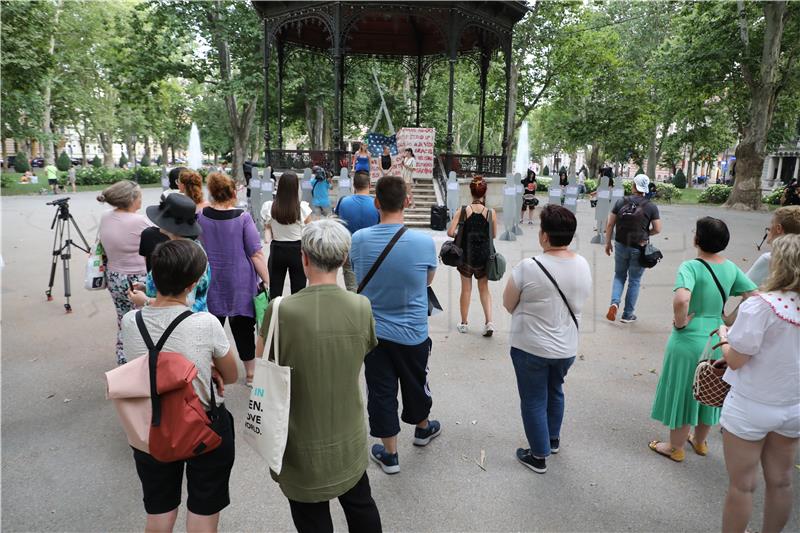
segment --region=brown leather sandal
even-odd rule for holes
[[[662,442],[655,440],[649,443],[649,448],[658,454],[668,458],[676,462],[682,462],[685,458],[685,451],[682,449],[677,449],[673,447],[671,453],[661,452],[656,446]]]

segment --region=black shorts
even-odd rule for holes
[[[206,516],[215,514],[229,505],[229,480],[235,457],[233,418],[223,405],[221,416],[227,417],[230,422],[221,435],[222,441],[219,447],[210,452],[188,460],[165,463],[156,460],[150,455],[135,448],[133,453],[137,471],[142,485],[144,506],[147,514],[162,514],[172,511],[180,505],[184,466],[186,463],[187,488],[188,492],[187,509],[193,513]]]
[[[48,179],[48,184],[52,186],[52,185],[56,185],[58,182],[58,180],[56,179]]]
[[[432,343],[429,338],[417,345],[404,345],[378,338],[378,346],[366,355],[365,362],[365,375],[368,392],[367,408],[371,435],[378,438],[389,438],[401,432],[397,414],[398,406],[398,381],[401,390],[403,407],[401,418],[404,422],[415,425],[428,418],[432,404],[432,399],[427,379],[428,373],[428,364]]]
[[[529,209],[533,209],[539,203],[537,198],[535,196],[532,198],[525,198],[525,196],[523,196],[522,209],[524,210]]]

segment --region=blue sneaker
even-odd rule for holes
[[[424,429],[416,427],[413,444],[416,446],[426,446],[436,437],[441,433],[441,424],[435,420],[429,420],[428,427]]]
[[[632,323],[636,321],[637,319],[636,315],[633,315],[633,314],[628,317],[623,316],[620,320],[621,323]]]
[[[395,474],[400,472],[398,453],[391,454],[387,453],[383,445],[379,444],[374,444],[371,450],[370,457],[379,464],[384,473],[389,474]]]

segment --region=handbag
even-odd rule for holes
[[[502,279],[506,269],[506,261],[503,255],[499,253],[495,250],[494,241],[492,234],[492,212],[490,209],[489,214],[489,238],[490,254],[486,265],[486,269],[488,280],[495,281]]]
[[[88,290],[101,290],[106,289],[107,285],[106,263],[104,255],[104,249],[102,244],[97,237],[88,259],[85,272],[84,287]]]
[[[260,331],[265,313],[269,303],[269,292],[268,288],[264,287],[263,283],[260,283],[257,294],[253,298],[254,311],[257,324],[257,331]]]
[[[728,342],[726,341],[720,342],[712,346],[712,339],[717,330],[714,330],[710,335],[696,368],[692,388],[694,399],[705,405],[713,407],[721,407],[727,394],[730,389],[730,385],[722,379],[727,368],[727,364],[724,359],[714,360],[712,356],[714,350]]]
[[[734,322],[739,306],[737,305],[736,309],[729,315],[725,315],[725,305],[727,301],[727,294],[725,290],[722,286],[719,280],[708,263],[704,260],[700,258],[694,258],[704,265],[711,275],[719,291],[722,301],[721,317],[722,317],[724,323],[729,326]],[[741,305],[741,300],[738,304]]]
[[[541,262],[539,262],[536,258],[532,258],[555,287],[562,299],[567,308],[570,315],[577,329],[579,330],[579,325],[575,315],[570,306],[568,301],[557,282]]]
[[[267,463],[270,469],[277,474],[281,473],[283,457],[287,445],[291,390],[291,368],[287,366],[280,366],[279,351],[279,308],[282,297],[276,297],[272,302],[273,307],[265,345],[265,356],[255,359],[255,369],[247,412],[244,424],[244,439]],[[269,360],[270,349],[274,355],[274,361]]]
[[[447,266],[456,267],[463,265],[464,255],[462,245],[462,229],[466,216],[466,207],[462,206],[459,217],[459,222],[457,226],[456,234],[454,239],[443,243],[439,255],[441,262]]]
[[[401,237],[408,229],[406,226],[402,226],[389,241],[376,260],[359,285],[356,292],[360,294],[372,278],[388,254]]]
[[[644,246],[640,246],[639,264],[643,267],[648,269],[655,267],[663,257],[662,252],[649,242]]]
[[[440,303],[431,286],[427,286],[428,316],[433,316],[443,311],[443,309]]]

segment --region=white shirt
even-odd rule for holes
[[[301,240],[302,230],[305,224],[304,222],[312,211],[307,201],[300,201],[300,220],[290,225],[284,225],[272,219],[271,212],[273,201],[264,203],[261,210],[261,216],[265,224],[270,227],[272,234],[273,240],[280,241],[297,241]]]
[[[756,285],[761,286],[766,280],[768,276],[771,254],[770,252],[766,252],[759,257],[753,264],[746,274]]]
[[[777,315],[770,302],[759,294],[744,301],[739,308],[737,319],[729,331],[728,338],[730,347],[742,354],[750,356],[748,361],[737,370],[728,368],[723,377],[739,394],[757,402],[773,405],[800,405],[800,324],[794,323]],[[771,294],[781,298],[785,304],[800,307],[800,294],[793,292],[782,293],[776,291]]]
[[[220,358],[226,355],[230,347],[229,341],[218,319],[207,312],[197,312],[183,320],[175,329],[167,340],[161,351],[179,353],[194,363],[198,371],[197,377],[193,381],[193,386],[202,404],[208,409],[210,402],[210,388],[212,358]],[[168,307],[146,307],[141,310],[144,323],[153,343],[156,344],[165,330],[174,319],[189,308],[177,305]],[[121,325],[123,352],[128,361],[147,354],[147,348],[135,320],[136,310],[132,310],[123,316]],[[221,404],[224,399],[215,391],[216,404]]]
[[[408,157],[403,159],[403,162],[401,170],[402,177],[407,180],[411,179],[413,177],[413,173],[416,166],[416,162],[414,157]]]
[[[534,261],[529,258],[522,261],[512,269],[512,280],[521,293],[519,302],[512,314],[510,345],[513,347],[543,358],[562,359],[573,357],[577,354],[578,331],[564,302],[553,284]],[[542,254],[536,257],[555,279],[566,297],[580,325],[582,308],[590,294],[592,285],[591,271],[587,260],[578,254],[572,258],[555,257],[549,254]]]

